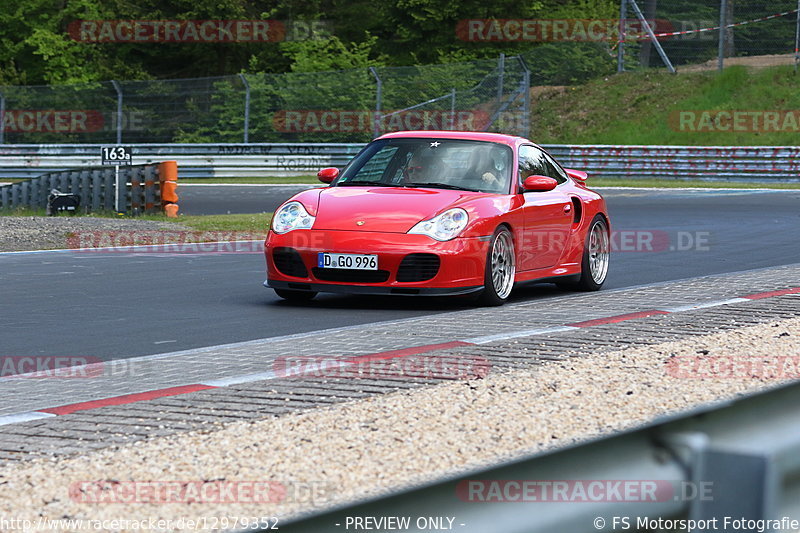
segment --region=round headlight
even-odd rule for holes
[[[439,241],[445,241],[450,240],[458,236],[467,225],[469,218],[467,213],[464,209],[458,208],[452,208],[431,219],[423,221],[415,225],[408,233],[411,234],[421,234],[426,235]]]
[[[275,214],[272,221],[272,229],[277,233],[282,234],[297,229],[310,229],[315,221],[315,217],[311,216],[300,202],[292,201],[282,206]]]

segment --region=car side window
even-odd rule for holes
[[[559,184],[567,181],[567,177],[566,173],[563,169],[550,155],[545,152],[543,152],[546,161],[548,165],[552,170],[553,174],[548,174],[548,176],[552,177],[557,180]]]
[[[565,173],[560,168],[547,154],[537,147],[529,145],[524,145],[519,148],[518,158],[519,162],[519,171],[520,181],[524,181],[528,177],[532,175],[539,175],[551,177],[562,183],[567,180]]]
[[[392,159],[399,148],[395,146],[384,146],[369,160],[357,172],[350,181],[381,181],[389,163]]]
[[[547,175],[547,171],[544,162],[543,153],[534,147],[529,145],[524,145],[519,148],[518,157],[518,166],[520,181],[524,181],[528,177],[532,175]]]

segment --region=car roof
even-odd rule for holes
[[[513,146],[523,142],[531,142],[526,139],[516,136],[498,133],[458,131],[415,130],[417,131],[405,131],[395,132],[383,135],[378,139],[411,138],[427,138],[467,140],[486,141],[506,144]]]

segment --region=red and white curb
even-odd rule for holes
[[[703,309],[793,294],[800,294],[800,286],[785,289],[752,294],[723,300],[699,302],[682,306],[659,308],[583,321],[564,325],[525,330],[510,333],[475,337],[444,343],[425,345],[340,359],[339,363],[343,366],[378,360],[395,359],[430,352],[464,346],[472,346],[524,337],[575,330],[583,328],[616,323],[658,315],[666,315],[699,309]],[[128,404],[165,397],[230,386],[291,376],[291,372],[279,375],[272,371],[204,381],[197,383],[99,399],[8,415],[0,416],[0,425],[4,425],[35,420],[103,407]],[[310,368],[305,368],[302,372],[308,372]]]

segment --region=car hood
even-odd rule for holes
[[[398,187],[372,187],[344,186],[324,189],[320,192],[314,229],[405,233],[422,220],[429,219],[449,207],[456,206],[473,198],[487,196],[487,193],[442,189],[404,188]]]

